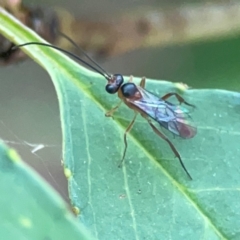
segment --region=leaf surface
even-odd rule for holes
[[[66,239],[66,236],[70,236],[69,239],[92,239],[83,226],[77,223],[64,202],[38,175],[21,161],[15,150],[7,148],[1,141],[0,146],[0,209],[1,215],[0,219],[1,231],[1,239]]]

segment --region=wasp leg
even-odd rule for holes
[[[140,87],[145,88],[145,86],[146,78],[144,77],[143,76],[140,83]]]
[[[105,116],[108,117],[112,117],[113,113],[119,108],[122,102],[123,101],[120,101],[117,106],[116,106],[109,111],[105,113]]]
[[[125,157],[128,145],[127,142],[127,133],[130,132],[130,131],[133,126],[136,119],[138,113],[136,111],[133,119],[127,128],[124,134],[124,145],[125,145],[123,154],[120,164],[119,163],[118,167],[121,167]]]
[[[161,98],[162,100],[166,100],[172,96],[175,96],[181,105],[183,103],[194,108],[195,108],[195,105],[193,105],[185,101],[179,94],[171,92],[172,93],[169,93],[165,95],[162,97]]]
[[[147,119],[148,122],[151,127],[156,134],[168,143],[170,147],[175,155],[179,160],[182,167],[190,179],[192,180],[192,177],[191,176],[184,165],[180,155],[177,150],[169,139],[155,127],[152,123],[150,119]]]
[[[128,82],[132,82],[133,80],[133,76],[131,74],[128,81]]]
[[[143,76],[140,82],[140,86],[143,88],[145,88],[145,86],[146,78],[144,77]],[[133,81],[133,77],[131,74],[128,82],[132,82]]]

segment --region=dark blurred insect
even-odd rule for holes
[[[176,93],[171,92],[160,98],[145,89],[145,78],[142,78],[139,86],[132,82],[133,78],[132,75],[126,84],[121,74],[109,74],[84,52],[82,53],[96,66],[94,66],[72,53],[53,45],[37,42],[29,42],[24,44],[18,45],[13,47],[10,52],[14,51],[19,48],[29,45],[39,45],[53,48],[65,53],[81,62],[104,77],[107,81],[105,89],[110,94],[118,93],[118,96],[121,100],[119,104],[106,113],[106,116],[111,116],[118,108],[123,101],[124,103],[135,112],[133,120],[131,121],[124,134],[124,141],[125,147],[120,165],[121,165],[125,157],[128,144],[126,136],[133,126],[137,116],[139,114],[147,120],[150,126],[157,135],[167,142],[175,155],[179,160],[182,167],[191,180],[191,176],[184,165],[180,155],[170,140],[160,131],[156,127],[152,122],[152,119],[159,123],[163,127],[174,134],[183,138],[188,139],[193,137],[197,134],[197,129],[191,125],[189,114],[187,109],[179,105],[175,105],[165,100],[174,95],[181,105],[183,103],[194,108],[194,105],[187,103],[181,96]],[[9,54],[8,52],[3,54]]]
[[[5,7],[6,10],[12,14],[17,18],[24,24],[35,31],[39,35],[47,41],[54,44],[58,39],[58,35],[55,29],[57,29],[61,26],[56,12],[50,9],[44,9],[40,7],[32,7],[26,6],[20,1],[8,1],[1,7]],[[0,65],[7,65],[18,62],[26,58],[25,53],[21,51],[11,51],[11,50],[15,44],[0,34],[0,60]],[[1,53],[8,52],[10,53],[7,55],[1,54]]]

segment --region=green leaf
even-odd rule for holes
[[[239,121],[240,105],[240,93],[220,90],[188,90],[183,92],[184,99],[198,107],[190,113],[198,128],[198,133],[193,139],[187,140],[173,138],[171,134],[165,132],[179,151],[188,170],[193,177],[193,181],[189,180],[168,145],[156,135],[152,131],[145,119],[138,117],[137,121],[128,137],[128,148],[125,162],[122,168],[117,167],[122,155],[124,146],[123,139],[123,134],[133,115],[133,111],[123,105],[115,115],[113,119],[104,117],[105,112],[118,103],[117,96],[109,95],[105,92],[104,86],[106,81],[99,75],[89,71],[75,63],[62,54],[51,49],[37,46],[29,46],[23,50],[41,64],[50,74],[58,95],[62,123],[65,173],[69,181],[69,188],[72,204],[80,209],[79,220],[85,224],[97,238],[102,239],[239,239],[240,213],[239,192],[239,174],[240,170],[239,159],[240,125]],[[4,35],[18,44],[31,41],[44,41],[33,33],[17,23],[2,11],[1,16],[0,29]],[[178,91],[177,86],[169,82],[148,80],[146,88],[156,94],[161,96],[168,92]],[[141,79],[135,78],[137,83]]]
[[[42,179],[21,161],[17,153],[13,149],[9,149],[0,142],[0,210],[1,214],[0,219],[1,231],[1,239],[66,239],[66,236],[72,236],[68,239],[92,239],[83,226],[79,225],[69,211],[65,203]]]

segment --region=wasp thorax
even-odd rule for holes
[[[133,97],[138,91],[138,90],[135,84],[133,83],[126,83],[122,85],[121,90],[124,97],[129,98]]]
[[[116,93],[122,84],[124,80],[123,81],[123,76],[120,74],[116,74],[112,75],[112,77],[108,79],[108,83],[105,88],[108,93],[112,94]]]

